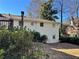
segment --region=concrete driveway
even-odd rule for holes
[[[54,44],[47,44],[43,47],[45,47],[46,54],[47,52],[51,58],[47,58],[50,59],[79,59],[79,46],[67,43],[58,43]]]
[[[74,56],[79,57],[79,46],[71,44],[65,43],[59,43],[61,44],[57,44],[51,45],[54,47],[50,49],[54,50],[68,54]]]

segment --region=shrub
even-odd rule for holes
[[[11,36],[9,38],[14,41],[11,41],[15,43],[13,44],[14,43],[10,43],[13,45],[8,44],[10,48],[8,48],[9,50],[5,53],[5,57],[4,58],[8,59],[6,58],[10,59],[13,58],[18,59],[19,58],[20,59],[21,57],[21,56],[25,55],[29,55],[30,54],[29,50],[30,51],[32,47],[32,44],[33,36],[31,32],[26,30],[20,29],[21,30],[13,31],[11,32],[9,36]],[[18,57],[16,58],[15,58],[16,55]],[[4,35],[4,37],[5,37],[5,36]],[[8,39],[8,38],[7,37],[7,39]],[[3,45],[4,45],[4,44],[3,43]],[[14,56],[14,55],[15,55],[15,56]]]
[[[79,45],[79,38],[77,37],[60,37],[60,40],[61,42],[65,42],[75,44]]]
[[[36,56],[40,56],[41,50],[40,49],[39,53],[37,52],[38,50],[35,50],[35,47],[33,50],[34,45],[33,44],[34,34],[30,31],[28,31],[24,29],[15,29],[11,31],[10,31],[7,29],[2,29],[4,30],[0,30],[0,50],[4,51],[2,52],[0,52],[1,56],[1,58],[0,59],[2,58],[3,59],[21,59],[25,58],[26,59],[31,59],[29,58],[34,59],[30,57],[32,56],[32,57],[36,55]],[[39,54],[38,55],[34,54],[35,55],[31,55],[34,53],[37,53]],[[38,35],[37,37],[39,37]],[[37,59],[39,59],[38,57]],[[35,35],[36,35],[36,34],[35,33]]]
[[[3,49],[5,50],[9,48],[11,41],[10,36],[10,32],[7,30],[0,30],[0,49],[4,48]]]
[[[36,32],[34,31],[32,32],[34,36],[33,39],[34,42],[40,42],[45,43],[47,39],[47,37],[48,36],[44,35],[41,36],[39,32]]]
[[[47,39],[47,36],[46,35],[42,35],[40,39],[41,42],[46,43]]]
[[[34,42],[40,42],[40,33],[38,32],[32,31],[34,32],[32,32],[34,36],[33,39]]]

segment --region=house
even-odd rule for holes
[[[55,43],[59,42],[59,25],[60,27],[59,23],[52,21],[50,21],[42,19],[38,19],[34,18],[36,19],[32,18],[29,18],[24,16],[23,22],[24,20],[24,26],[22,26],[27,28],[25,29],[29,29],[33,31],[33,30],[38,32],[42,35],[46,35],[48,39],[47,42],[48,43]],[[0,18],[1,21],[3,17],[3,20],[7,19],[5,20],[9,19],[12,19],[13,21],[13,26],[15,27],[19,27],[20,25],[19,24],[21,20],[21,17],[19,16],[11,15],[5,14],[1,14],[4,16]],[[7,23],[6,24],[7,26]]]
[[[67,25],[66,30],[65,28],[66,32],[65,30],[66,34],[67,34],[72,37],[79,37],[79,18],[71,17],[73,18],[68,21],[64,23],[66,24],[64,25]]]

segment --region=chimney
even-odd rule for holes
[[[24,16],[24,11],[21,11],[21,28],[23,28],[23,26],[24,20],[23,22]]]
[[[10,12],[9,15],[10,17]]]

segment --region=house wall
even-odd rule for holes
[[[24,27],[28,28],[26,29],[31,29],[33,32],[33,30],[38,32],[42,35],[46,35],[48,38],[47,43],[54,43],[59,42],[59,25],[50,23],[44,23],[44,26],[42,27],[40,26],[40,22],[35,22],[27,21],[29,22],[25,21],[24,22]],[[15,20],[17,21],[14,21],[14,26],[19,26],[19,21]],[[53,38],[54,36],[55,38],[56,39]]]
[[[13,26],[15,27],[19,26],[19,21],[17,20],[12,22],[14,23]]]

